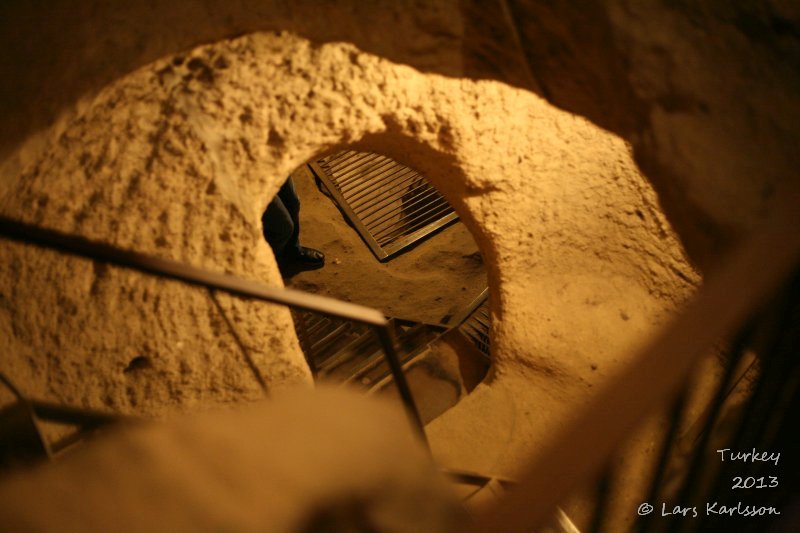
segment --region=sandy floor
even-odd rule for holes
[[[301,241],[303,245],[320,249],[326,254],[326,266],[319,270],[299,273],[285,280],[286,286],[376,308],[389,316],[429,323],[440,323],[469,304],[487,285],[485,269],[476,243],[464,225],[458,222],[448,227],[404,253],[383,264],[378,261],[354,229],[350,227],[333,202],[317,189],[313,176],[304,164],[293,173],[296,188],[301,201]]]

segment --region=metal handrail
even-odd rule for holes
[[[123,249],[107,244],[18,221],[4,216],[0,216],[0,236],[19,242],[32,244],[146,273],[176,280],[188,284],[221,290],[236,295],[357,322],[373,327],[383,350],[387,362],[412,425],[427,447],[428,443],[420,415],[399,361],[388,320],[379,310],[326,297],[280,287],[273,287],[227,274],[213,272],[175,261]]]

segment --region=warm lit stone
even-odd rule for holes
[[[468,81],[423,74],[361,52],[347,44],[317,46],[290,34],[255,34],[160,60],[106,87],[62,129],[53,129],[40,158],[26,166],[1,204],[4,213],[50,227],[270,283],[281,283],[258,226],[261,211],[289,171],[313,156],[346,145],[386,154],[423,172],[450,199],[474,234],[489,267],[495,327],[493,346],[497,375],[491,390],[545,381],[512,401],[523,405],[543,394],[558,399],[547,419],[577,403],[621,360],[618,356],[646,337],[697,279],[660,211],[653,192],[633,164],[626,143],[580,118],[556,109],[534,94],[493,81]],[[10,368],[27,391],[69,402],[154,414],[167,407],[252,398],[260,394],[242,352],[207,292],[10,245],[2,250],[11,268],[4,282]],[[248,302],[232,302],[222,295],[218,298],[242,344],[271,388],[308,381],[308,374],[285,313]],[[509,466],[526,453],[526,436],[517,452],[504,455]],[[549,427],[536,413],[530,420],[541,437]],[[597,359],[608,362],[599,374],[589,369]],[[136,357],[146,357],[146,364],[129,365]],[[445,417],[441,427],[459,426]],[[466,410],[468,426],[477,415]]]

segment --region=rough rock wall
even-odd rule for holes
[[[70,112],[72,105],[82,97],[93,94],[116,79],[169,54],[184,52],[196,46],[260,30],[284,30],[301,34],[315,41],[344,41],[357,43],[360,47],[398,62],[414,64],[418,68],[455,76],[461,75],[461,12],[457,0],[430,2],[407,0],[375,3],[352,0],[294,0],[214,0],[199,2],[177,2],[170,0],[126,3],[74,0],[56,0],[45,6],[23,0],[10,0],[0,4],[0,97],[0,160],[10,154],[23,139]]]
[[[637,162],[657,188],[663,206],[694,260],[704,269],[713,264],[716,256],[769,211],[770,199],[796,183],[799,105],[797,95],[800,90],[800,10],[791,2],[641,2],[637,0],[608,0],[588,6],[567,1],[507,0],[493,2],[453,0],[432,3],[414,1],[369,3],[351,0],[290,2],[253,0],[190,2],[158,1],[128,4],[58,0],[43,10],[36,4],[19,0],[0,5],[0,116],[0,188],[17,173],[37,143],[20,148],[19,142],[71,112],[73,103],[122,75],[165,55],[255,30],[288,30],[317,41],[348,41],[374,54],[427,71],[453,76],[492,78],[532,89],[553,102],[623,136],[633,144]]]
[[[0,198],[0,209],[6,215],[133,250],[269,283],[281,283],[271,254],[260,232],[260,213],[289,169],[262,165],[270,147],[263,140],[264,124],[252,116],[260,114],[255,100],[220,114],[225,98],[214,85],[213,72],[226,69],[224,56],[171,59],[138,71],[101,91],[74,119],[51,132],[41,158],[25,168],[16,181],[16,187]],[[251,302],[85,260],[43,252],[15,243],[2,247],[2,324],[6,348],[2,368],[29,394],[75,404],[157,415],[174,408],[258,398],[268,389],[310,382],[310,374],[296,341],[287,309]]]
[[[634,148],[637,162],[656,187],[664,208],[693,258],[703,267],[712,267],[718,255],[767,215],[773,198],[800,184],[796,170],[800,165],[800,156],[795,148],[800,138],[800,10],[795,3],[780,1],[756,2],[642,2],[635,0],[613,0],[586,6],[567,1],[548,2],[511,0],[530,64],[543,95],[556,104],[583,115],[629,139]]]
[[[498,373],[516,375],[528,368],[557,389],[573,388],[580,397],[599,376],[590,369],[597,351],[620,353],[651,331],[662,315],[691,290],[695,277],[657,205],[655,195],[634,166],[626,143],[586,121],[554,108],[536,95],[497,82],[460,80],[421,73],[362,52],[348,44],[315,45],[291,34],[259,34],[206,46],[146,66],[103,89],[65,128],[52,128],[45,157],[28,165],[0,202],[2,213],[127,247],[279,284],[274,262],[258,231],[259,215],[288,172],[314,156],[346,146],[383,153],[422,171],[451,200],[475,235],[490,270]],[[5,264],[19,264],[17,270],[4,272],[5,328],[12,344],[11,365],[37,383],[34,390],[64,398],[134,409],[131,393],[150,409],[172,396],[152,393],[151,388],[197,390],[209,383],[183,382],[184,374],[164,371],[191,357],[202,362],[190,374],[223,383],[201,393],[210,400],[255,394],[255,385],[244,363],[235,377],[220,360],[245,356],[234,342],[213,346],[232,333],[219,325],[219,311],[206,294],[112,269],[105,271],[78,259],[54,263],[50,257],[15,245],[4,248]],[[285,315],[262,306],[221,301],[235,332],[270,386],[308,379]],[[133,351],[152,357],[152,367],[128,371]],[[90,320],[95,313],[108,317],[104,326]],[[46,326],[54,335],[33,339]],[[58,382],[51,377],[67,371],[74,373]],[[129,382],[142,370],[140,385]]]

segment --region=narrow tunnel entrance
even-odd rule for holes
[[[430,421],[467,395],[485,376],[490,366],[488,296],[485,266],[475,240],[446,200],[423,175],[383,155],[365,152],[343,151],[304,164],[291,173],[291,180],[301,204],[299,216],[300,244],[322,251],[327,258],[323,269],[282,268],[286,286],[376,308],[391,319],[405,370],[425,422]],[[377,393],[395,393],[388,367],[384,364],[379,344],[367,327],[305,312],[294,312],[293,316],[300,343],[317,380],[352,384]],[[344,178],[351,185],[344,195],[338,181]]]

